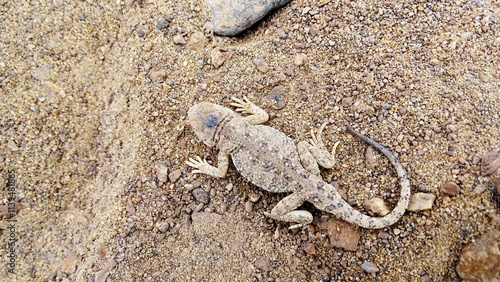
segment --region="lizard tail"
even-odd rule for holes
[[[399,161],[393,153],[389,150],[374,140],[363,135],[359,132],[348,126],[347,131],[363,140],[375,148],[387,157],[396,170],[401,187],[400,198],[395,208],[390,213],[383,217],[370,217],[354,209],[350,206],[339,196],[338,196],[343,203],[344,207],[340,207],[331,211],[334,214],[344,220],[364,228],[377,229],[384,228],[393,224],[399,220],[403,215],[409,203],[411,193],[410,184],[407,173]]]

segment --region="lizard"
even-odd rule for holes
[[[276,204],[270,213],[263,213],[272,219],[296,224],[289,228],[296,228],[312,223],[313,217],[309,211],[297,209],[306,201],[311,203],[317,208],[332,214],[340,219],[364,228],[377,229],[388,227],[400,219],[408,206],[411,190],[408,176],[404,168],[391,151],[372,139],[348,126],[347,131],[368,143],[387,157],[396,170],[401,187],[400,198],[394,209],[383,217],[372,217],[364,214],[349,205],[341,196],[335,187],[322,179],[319,166],[329,169],[335,165],[335,152],[339,142],[335,142],[331,154],[326,148],[321,137],[323,129],[327,123],[322,124],[316,134],[311,130],[311,140],[294,143],[292,139],[280,131],[262,124],[268,121],[269,117],[265,110],[257,106],[244,95],[243,99],[232,97],[232,106],[236,107],[235,111],[219,105],[207,102],[202,102],[189,108],[188,113],[188,120],[196,136],[206,145],[218,149],[217,166],[210,165],[206,160],[199,157],[189,158],[186,164],[193,168],[192,174],[199,173],[221,178],[226,176],[230,156],[235,167],[246,180],[267,191],[274,193],[291,193]]]

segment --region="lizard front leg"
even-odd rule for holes
[[[316,136],[311,129],[311,138],[310,143],[303,141],[299,142],[298,147],[297,145],[299,156],[304,167],[310,172],[316,175],[320,175],[319,165],[325,168],[332,168],[335,163],[335,157],[334,157],[336,149],[340,142],[336,142],[333,148],[331,153],[327,151],[321,137],[322,132],[327,123],[323,123],[320,127]]]
[[[272,218],[276,220],[288,222],[295,222],[299,224],[291,226],[290,229],[297,228],[307,224],[309,224],[313,221],[313,217],[311,213],[307,211],[303,210],[294,210],[304,203],[305,200],[296,193],[293,193],[284,198],[272,209],[271,213],[264,212],[265,215]]]
[[[250,114],[242,118],[251,124],[256,125],[264,123],[269,120],[269,115],[261,108],[250,102],[248,98],[244,95],[243,100],[232,96],[232,100],[236,102],[230,104],[235,107],[237,107],[236,112],[240,112],[246,114]]]
[[[214,177],[218,177],[221,178],[225,176],[227,172],[229,161],[229,156],[227,152],[221,150],[218,154],[218,163],[217,167],[210,165],[206,160],[202,160],[199,156],[196,156],[196,159],[190,158],[189,157],[189,161],[186,161],[186,164],[192,167],[196,168],[196,170],[193,170],[192,173],[200,173],[210,175]]]

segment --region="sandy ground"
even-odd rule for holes
[[[460,281],[455,269],[461,249],[480,235],[499,226],[499,203],[493,192],[490,178],[481,177],[478,163],[482,155],[500,146],[500,42],[499,3],[495,1],[417,1],[411,5],[388,1],[294,1],[237,38],[221,38],[204,31],[203,25],[209,18],[201,1],[120,0],[116,1],[0,1],[0,142],[1,198],[6,207],[10,201],[8,189],[15,189],[13,201],[17,203],[15,231],[0,230],[2,266],[0,276],[12,281],[105,281],[134,281]],[[332,217],[305,204],[316,219],[308,228],[293,231],[263,216],[284,196],[265,192],[243,180],[231,164],[227,178],[219,179],[193,174],[183,162],[196,154],[215,162],[217,152],[198,141],[186,121],[187,108],[201,100],[229,106],[231,96],[246,96],[267,110],[273,118],[267,123],[297,140],[307,140],[310,129],[330,120],[323,137],[329,148],[339,139],[338,163],[333,170],[324,170],[324,178],[346,190],[350,204],[363,211],[362,202],[377,194],[392,206],[400,193],[394,170],[383,156],[377,153],[375,169],[366,168],[364,153],[367,146],[344,131],[349,124],[395,151],[409,174],[413,193],[423,191],[437,196],[432,210],[418,213],[407,212],[398,223],[382,230],[359,229],[360,239],[357,251],[347,251],[331,246],[327,232],[319,227]],[[444,194],[439,187],[447,181],[455,181],[462,190],[455,198]],[[190,190],[203,187],[210,203],[199,202]],[[380,271],[373,275],[360,269],[364,261],[374,262]],[[273,87],[284,86],[279,105],[273,99]],[[171,22],[160,32],[156,23],[162,16]],[[15,266],[9,267],[10,247],[15,248]],[[246,203],[252,194],[261,196],[253,206]],[[168,167],[169,180],[155,168]],[[196,211],[207,212],[201,219],[190,216]],[[8,214],[3,213],[0,223],[6,229]],[[9,245],[11,236],[15,237],[15,245]]]

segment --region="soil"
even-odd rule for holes
[[[500,7],[498,1],[418,1],[404,4],[393,1],[293,1],[233,39],[215,36],[202,27],[210,18],[202,1],[119,0],[115,1],[0,1],[0,115],[1,121],[0,158],[2,214],[0,218],[1,276],[13,281],[198,281],[461,281],[455,269],[462,248],[489,230],[500,228],[499,201],[491,182],[500,177],[499,171],[488,177],[480,176],[480,157],[500,146]],[[303,208],[311,211],[316,219],[309,227],[293,230],[264,216],[284,195],[270,194],[245,181],[231,165],[226,179],[193,174],[184,161],[197,155],[216,163],[217,151],[198,141],[186,120],[187,109],[197,102],[208,101],[229,107],[231,98],[245,95],[272,115],[268,124],[298,141],[309,139],[309,131],[328,121],[323,137],[328,149],[341,140],[334,169],[322,171],[324,178],[345,190],[349,203],[362,211],[364,200],[377,196],[393,207],[400,189],[394,170],[385,158],[375,151],[367,168],[365,157],[366,144],[344,131],[348,124],[393,150],[408,171],[413,191],[435,194],[433,209],[420,212],[407,212],[399,222],[382,230],[358,229],[360,237],[356,252],[332,246],[328,232],[320,227],[333,217],[306,204]],[[440,187],[451,180],[461,189],[455,196],[445,194]],[[380,271],[368,274],[360,266],[368,261]],[[15,201],[16,208],[11,215],[6,208]],[[11,268],[10,249],[17,255]]]

